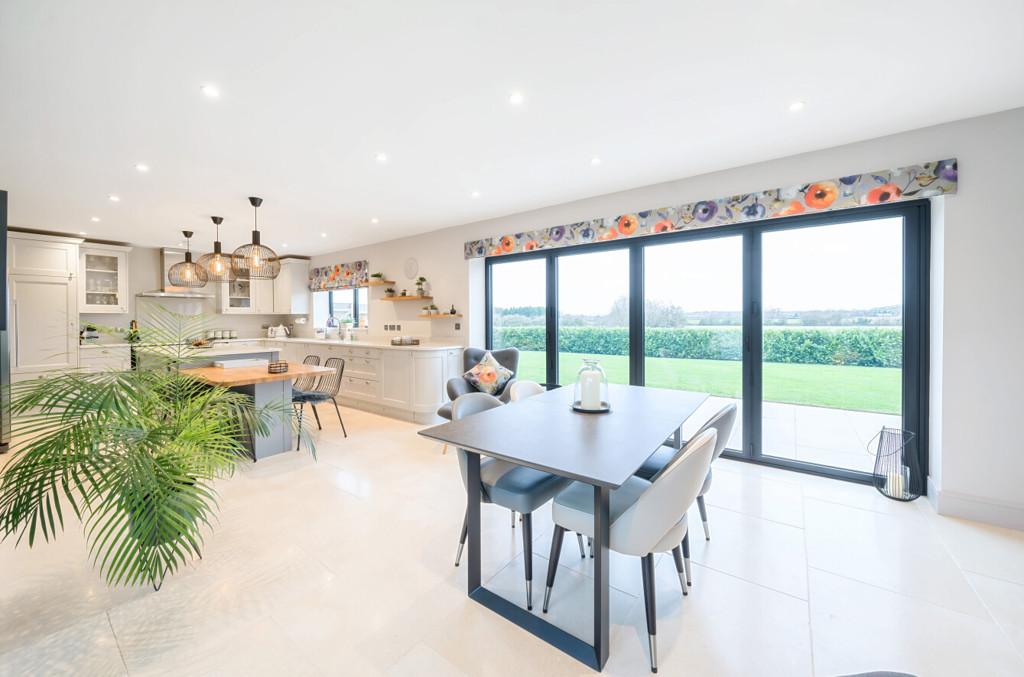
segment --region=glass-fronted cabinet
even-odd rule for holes
[[[224,283],[224,293],[222,297],[222,312],[227,313],[247,313],[252,312],[253,306],[252,281],[240,279]]]
[[[105,245],[88,245],[84,244],[80,247],[79,260],[79,313],[127,313],[129,309],[128,304],[128,272],[127,255],[131,248]]]

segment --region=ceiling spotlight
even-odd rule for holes
[[[378,224],[379,222],[379,218],[375,217],[372,217],[371,219],[371,223],[374,224]]]
[[[481,194],[480,193],[479,191],[473,190],[471,194],[471,198],[475,199],[479,198]]]
[[[87,234],[86,231],[78,231],[78,234],[83,236]]]
[[[804,109],[805,105],[805,101],[798,101],[800,100],[792,102],[789,106],[789,112],[798,112]]]
[[[511,105],[519,105],[523,104],[525,100],[524,95],[520,92],[516,91],[509,94],[508,100]]]
[[[387,154],[383,152],[378,152],[375,157],[377,163],[381,164],[385,164],[388,162],[389,158]]]
[[[108,200],[115,203],[120,202],[121,198],[117,195],[113,194],[109,194],[111,195],[108,195]]]
[[[90,220],[95,223],[100,222],[100,217],[94,216],[93,216]]]
[[[147,173],[150,169],[148,165],[143,163],[138,163],[133,167],[140,173]]]
[[[596,156],[591,158],[590,163],[591,165],[596,166],[601,164],[601,158]]]
[[[322,238],[326,238],[327,237],[327,233],[321,233],[321,236]]]
[[[219,98],[220,94],[219,89],[215,86],[211,84],[208,84],[201,86],[201,93],[208,98],[214,99]]]
[[[288,244],[287,243],[283,243],[282,246],[282,248],[287,248],[288,246]]]

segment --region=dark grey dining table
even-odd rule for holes
[[[571,407],[573,387],[559,388],[458,420],[421,430],[419,434],[457,447],[468,453],[468,593],[469,597],[596,670],[602,670],[609,656],[609,493],[626,482],[655,451],[667,441],[677,448],[681,445],[681,427],[709,396],[705,393],[620,385],[609,385],[610,412],[601,414],[577,413]],[[481,580],[480,454],[559,475],[592,485],[594,503],[593,644],[589,644],[529,611],[483,587]]]

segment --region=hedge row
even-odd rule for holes
[[[864,366],[877,367],[900,367],[902,355],[902,331],[898,327],[825,329],[809,328],[768,328],[763,333],[763,358],[765,362]],[[740,328],[699,328],[648,328],[645,332],[645,355],[652,357],[695,359],[740,360],[742,355],[742,334]],[[623,327],[563,327],[560,331],[560,349],[565,352],[615,355],[628,355],[628,329]],[[515,346],[521,350],[540,351],[545,350],[545,330],[543,326],[516,326],[495,329],[494,346]]]

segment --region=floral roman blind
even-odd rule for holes
[[[368,286],[368,262],[363,260],[346,263],[341,263],[320,267],[311,267],[309,275],[309,290],[314,291],[320,291],[340,289],[345,289]]]
[[[717,227],[807,213],[840,210],[956,193],[958,178],[958,162],[953,158],[899,168],[846,176],[803,184],[649,210],[466,242],[464,253],[466,259],[499,256],[535,250],[570,246],[637,236],[652,236],[676,231]]]

